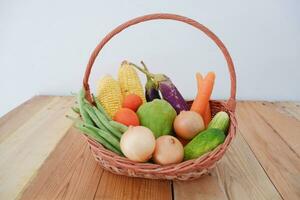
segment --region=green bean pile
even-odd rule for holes
[[[106,148],[114,152],[119,155],[123,155],[120,148],[120,140],[123,133],[127,131],[128,127],[124,125],[112,120],[105,111],[100,103],[97,98],[93,95],[93,99],[96,105],[96,106],[89,103],[85,98],[85,92],[82,88],[77,96],[78,107],[72,107],[72,110],[76,113],[80,115],[80,118],[76,118],[69,116],[66,117],[73,120],[75,124],[74,127],[76,128],[92,139],[93,139],[102,144]]]

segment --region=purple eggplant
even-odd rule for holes
[[[158,89],[158,85],[154,83],[154,82],[150,76],[146,74],[147,81],[145,85],[145,95],[147,102],[150,102],[154,100],[155,99],[160,99],[160,97]],[[149,72],[146,66],[143,62],[141,62],[143,66],[145,71]]]
[[[188,110],[188,106],[182,95],[180,93],[176,87],[172,82],[169,77],[163,74],[153,74],[146,70],[134,64],[131,64],[143,73],[152,80],[155,85],[156,88],[158,88],[164,100],[168,101],[173,107],[176,111],[178,115],[182,110]]]
[[[145,87],[145,95],[147,102],[150,102],[154,100],[155,99],[160,99],[159,91],[156,89],[156,85],[152,80],[147,78],[147,81]]]

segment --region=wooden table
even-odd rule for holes
[[[74,97],[44,96],[36,96],[10,112],[0,119],[0,199],[8,200],[18,198],[25,200],[40,199],[165,199],[191,200],[196,199],[289,199],[300,199],[300,102],[261,102],[239,101],[237,108],[237,118],[239,124],[236,137],[230,148],[210,175],[194,181],[183,182],[171,181],[148,180],[114,175],[101,169],[94,160],[83,136],[72,128],[72,122],[63,116],[71,113],[70,106],[74,104]]]

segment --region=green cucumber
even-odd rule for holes
[[[212,128],[219,129],[225,133],[227,133],[227,131],[229,124],[230,120],[228,114],[226,112],[222,111],[219,112],[215,115],[211,121],[208,126],[208,129]]]
[[[203,155],[208,152],[212,151],[214,149],[220,144],[224,142],[226,136],[225,136],[224,132],[219,129],[217,129],[211,128],[199,133],[199,134],[190,141],[184,148],[184,160],[196,159],[197,158]]]

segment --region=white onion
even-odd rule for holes
[[[140,162],[145,162],[149,160],[151,158],[155,148],[155,138],[153,134],[150,129],[147,128],[142,126],[136,126],[134,127],[132,126],[128,128],[128,130],[121,136],[120,146],[123,153],[127,158],[133,161]]]
[[[176,135],[180,136],[181,138],[189,140],[190,139],[191,139],[199,133],[205,129],[205,126],[201,115],[193,111],[181,111],[179,115],[175,118],[173,126],[176,133]]]
[[[178,139],[174,137],[169,135],[159,137],[156,141],[156,143],[155,150],[153,155],[153,159],[155,163],[163,165],[179,163],[183,160],[184,155],[184,151],[183,147],[181,143]]]

